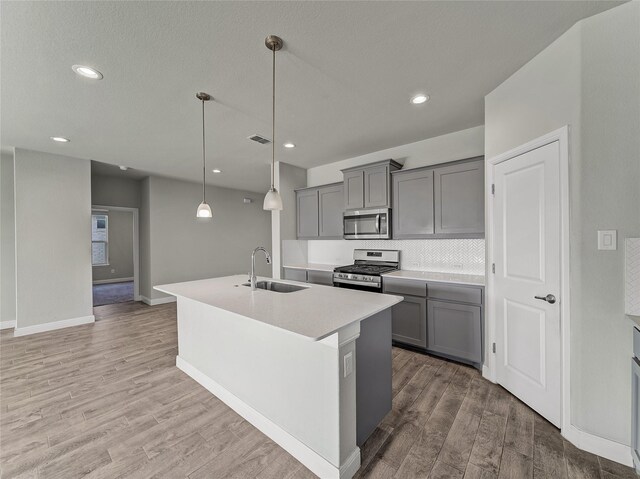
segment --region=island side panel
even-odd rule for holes
[[[360,335],[355,344],[357,355],[356,367],[357,415],[357,445],[362,446],[367,439],[386,415],[392,409],[392,326],[391,309],[387,309],[364,320],[360,324]]]
[[[345,382],[342,374],[339,343],[330,338],[317,342],[211,306],[178,296],[178,334],[179,358],[196,369],[317,453],[338,469],[341,465],[340,422],[340,388],[346,394],[355,389],[355,375],[350,375],[351,385]],[[357,450],[354,436],[353,445],[342,444],[342,449]]]

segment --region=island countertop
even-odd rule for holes
[[[258,289],[253,292],[249,286],[243,286],[247,281],[247,275],[230,276],[155,286],[154,289],[174,296],[193,300],[255,320],[268,325],[318,341],[353,323],[363,320],[400,302],[403,298],[399,296],[283,280],[276,281],[304,286],[304,290],[288,293],[282,293]],[[258,280],[270,280],[270,278],[258,278]]]

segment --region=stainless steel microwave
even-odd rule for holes
[[[391,239],[391,209],[387,208],[382,209],[375,209],[348,211],[344,212],[343,222],[344,230],[344,239]]]

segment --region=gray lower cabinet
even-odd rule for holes
[[[394,173],[392,181],[393,187],[393,239],[403,239],[429,237],[434,234],[434,214],[433,169],[419,169],[405,172],[401,170]]]
[[[333,272],[328,271],[324,271],[308,270],[307,273],[307,282],[310,283],[322,285],[333,286]]]
[[[435,233],[443,235],[484,235],[484,157],[480,157],[476,160],[459,163],[448,166],[439,167],[434,169],[434,189],[435,207],[434,211]]]
[[[307,271],[303,269],[291,268],[283,268],[283,278],[286,280],[305,282],[307,281]]]
[[[420,348],[432,353],[479,366],[483,361],[482,333],[483,329],[483,288],[479,286],[432,282],[421,280],[384,276],[383,281],[384,293],[404,296],[404,301],[392,307],[392,337],[395,342]]]
[[[322,285],[333,286],[333,273],[329,271],[308,270],[295,268],[291,268],[283,267],[283,279],[288,280],[304,282]]]
[[[481,306],[432,300],[427,300],[427,349],[431,351],[466,360],[475,363],[482,363],[482,349]]]
[[[427,300],[424,298],[405,295],[403,301],[397,304],[392,307],[392,340],[422,348],[427,348]]]
[[[319,211],[318,194],[317,189],[296,191],[296,200],[297,236],[299,239],[312,238],[317,238],[319,234],[318,211]]]

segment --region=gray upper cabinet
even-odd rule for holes
[[[343,170],[344,180],[344,187],[345,209],[352,210],[374,208],[387,208],[391,207],[391,186],[390,173],[400,168],[400,164],[392,160],[386,160],[381,162],[375,163],[360,167],[351,168]]]
[[[361,170],[344,172],[344,205],[346,210],[359,209],[364,208],[364,172]]]
[[[319,198],[319,236],[325,238],[343,238],[343,232],[344,191],[344,184],[337,184],[331,186],[323,187],[318,190]]]
[[[479,157],[471,161],[467,161],[437,168],[434,169],[434,185],[435,207],[434,211],[435,233],[441,235],[470,236],[482,237],[484,233],[484,157]]]
[[[297,215],[297,236],[299,239],[312,238],[317,238],[319,234],[318,212],[319,210],[318,193],[317,189],[296,191]]]
[[[393,174],[392,184],[393,188],[393,239],[423,238],[434,234],[434,210],[433,169],[415,169],[417,170],[398,171]]]
[[[364,170],[364,208],[377,208],[390,207],[390,197],[389,193],[390,187],[389,168],[387,164],[369,168]]]
[[[297,209],[296,213],[297,225],[297,239],[336,239],[343,238],[344,183],[338,183],[319,187],[296,190],[296,199]]]

